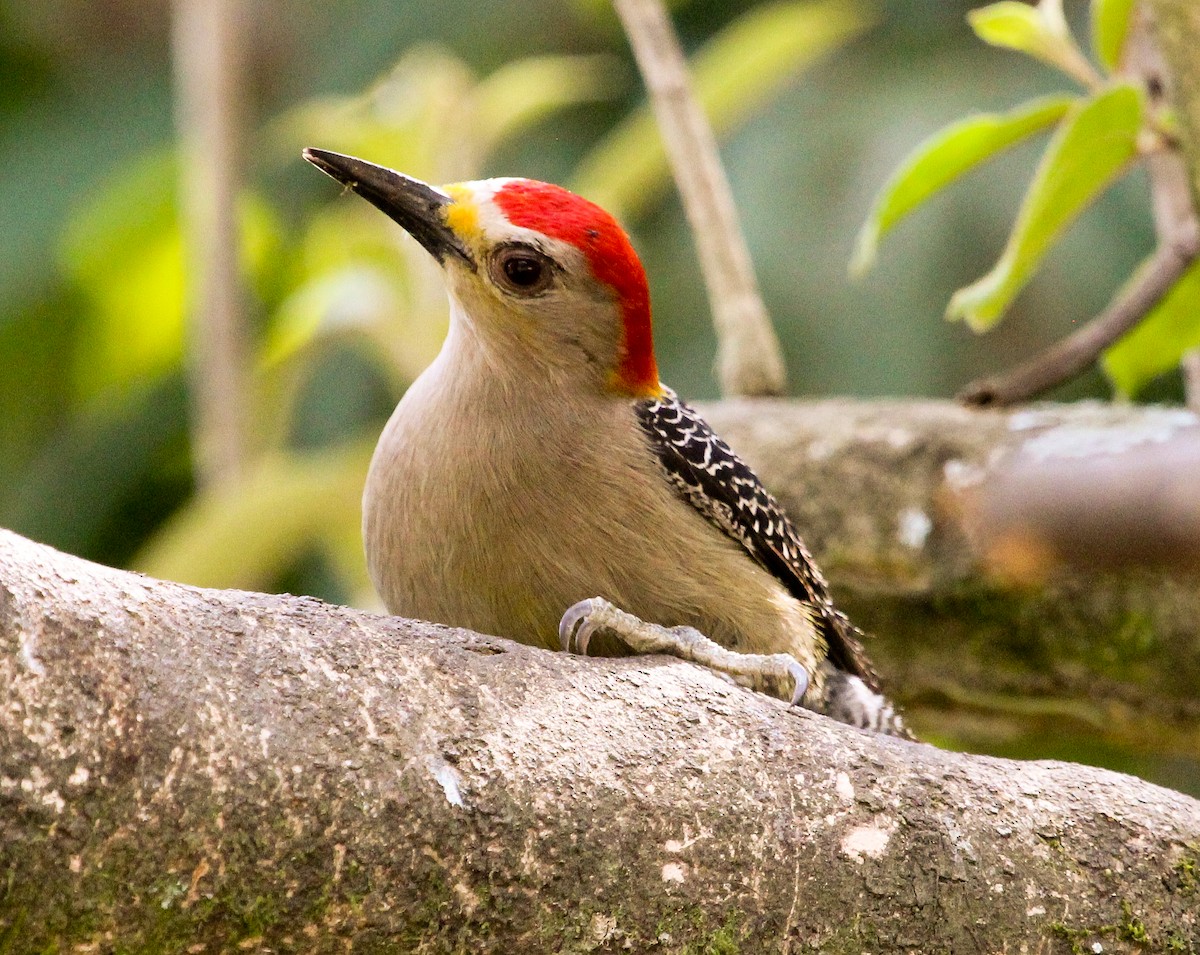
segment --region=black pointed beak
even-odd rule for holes
[[[334,179],[353,190],[398,223],[442,264],[449,257],[457,258],[474,272],[476,266],[466,247],[445,221],[445,210],[452,202],[450,197],[421,181],[357,158],[316,148],[304,148],[303,158]]]

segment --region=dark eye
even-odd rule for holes
[[[491,272],[494,281],[507,291],[526,296],[537,294],[549,286],[553,278],[553,263],[543,254],[537,250],[526,246],[512,246],[500,250],[492,260]]]

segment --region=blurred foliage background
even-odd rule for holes
[[[264,0],[252,9],[248,184],[242,215],[258,360],[254,429],[262,447],[278,454],[307,454],[313,470],[330,467],[312,452],[334,448],[359,462],[396,398],[436,348],[442,331],[441,288],[380,216],[338,197],[297,155],[305,143],[354,152],[435,181],[513,173],[573,184],[624,213],[651,277],[663,377],[690,398],[715,396],[712,332],[696,262],[675,193],[628,117],[645,103],[640,82],[615,17],[605,3],[335,0],[317,7],[289,0]],[[184,267],[177,219],[168,4],[159,0],[52,0],[34,5],[5,1],[0,4],[0,243],[0,524],[83,556],[206,582],[306,591],[337,599],[367,601],[350,538],[341,557],[312,546],[331,507],[308,507],[306,494],[266,494],[272,477],[258,473],[263,498],[222,512],[230,533],[200,548],[195,522],[168,521],[193,497],[183,373]],[[1001,248],[1044,136],[1022,146],[931,202],[903,225],[865,281],[846,278],[853,240],[875,193],[904,155],[932,131],[974,109],[997,109],[1063,85],[1052,69],[977,42],[965,22],[968,1],[817,4],[800,30],[764,22],[747,50],[775,43],[749,70],[711,91],[726,162],[765,295],[783,338],[794,395],[950,395],[969,378],[1033,353],[1097,311],[1153,243],[1144,178],[1136,173],[1107,194],[1070,234],[1001,328],[982,338],[940,319],[950,292],[986,272]],[[688,51],[780,9],[772,5],[694,0],[673,6]],[[257,515],[293,526],[247,548],[244,522]],[[1108,394],[1097,375],[1059,395]],[[1148,398],[1178,397],[1178,376],[1167,375]],[[713,71],[719,79],[740,56],[720,58]]]
[[[197,489],[193,475],[185,359],[187,275],[180,227],[168,3],[163,0],[0,0],[0,526],[88,558],[199,584],[303,593],[374,608],[357,534],[359,498],[370,450],[392,406],[439,346],[446,322],[442,286],[426,257],[366,203],[347,201],[298,155],[304,144],[350,152],[435,182],[518,174],[573,185],[623,216],[650,274],[663,378],[688,398],[716,397],[713,332],[690,236],[647,118],[642,85],[615,16],[603,0],[328,0],[257,0],[248,38],[247,184],[239,212],[253,342],[251,460],[235,484]],[[950,396],[968,380],[1031,355],[1095,314],[1155,244],[1145,177],[1138,171],[1119,182],[1070,231],[1001,325],[984,337],[941,318],[951,293],[988,271],[1003,246],[1046,135],[1036,136],[933,199],[899,227],[864,280],[847,278],[855,237],[881,185],[918,142],[972,110],[1000,110],[1064,86],[1054,69],[977,42],[965,19],[975,0],[821,0],[808,4],[689,0],[672,9],[713,118],[765,297],[784,344],[793,395]],[[1052,397],[1109,396],[1101,375],[1092,372]],[[1142,392],[1143,400],[1179,400],[1183,390],[1175,371]],[[1067,2],[1072,22],[1086,21],[1086,2]]]

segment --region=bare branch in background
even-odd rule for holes
[[[786,382],[786,372],[780,346],[757,285],[749,252],[739,224],[730,186],[723,170],[714,135],[693,92],[684,56],[667,12],[660,0],[614,0],[614,6],[623,24],[643,76],[696,245],[713,314],[718,343],[717,372],[724,395],[760,396],[783,393]]]
[[[1050,441],[1022,448],[995,467],[986,480],[963,490],[958,496],[963,525],[988,570],[1004,579],[1033,584],[1045,579],[1063,563],[1094,573],[1139,568],[1159,568],[1179,574],[1200,572],[1200,487],[1195,476],[1200,473],[1200,426],[1185,423],[1186,411],[1167,440],[1133,442],[1123,447],[1115,429],[1111,434],[1110,447],[1089,448],[1086,458],[1066,441],[1054,449]]]
[[[1002,375],[973,382],[959,393],[959,399],[968,404],[1004,406],[1024,401],[1067,381],[1091,365],[1106,348],[1141,321],[1172,287],[1200,253],[1200,229],[1194,219],[1171,241],[1161,244],[1134,284],[1122,290],[1106,310],[1082,328],[1053,345],[1039,356]]]
[[[245,295],[239,260],[237,203],[243,159],[242,41],[248,22],[239,0],[174,0],[173,35],[178,130],[181,159],[181,205],[189,263],[191,334],[191,387],[193,399],[193,449],[198,484],[210,486],[235,480],[243,468],[247,447],[246,410],[250,404],[248,337],[244,315]]]
[[[1200,231],[1190,186],[1188,165],[1176,144],[1168,144],[1143,158],[1151,183],[1151,199],[1157,242],[1156,253],[1131,285],[1121,290],[1106,310],[1085,326],[1009,373],[972,382],[958,394],[961,401],[975,405],[1008,405],[1028,400],[1071,379],[1095,362],[1103,351],[1147,316],[1200,253]],[[1123,72],[1141,80],[1154,106],[1176,101],[1177,86],[1159,47],[1148,10],[1138,8],[1126,48]],[[1200,399],[1193,389],[1188,391],[1190,405]]]
[[[1123,751],[1154,759],[1168,755],[1191,780],[1200,780],[1200,654],[1197,642],[1200,584],[1195,568],[1200,548],[1200,484],[1194,479],[1200,447],[1200,419],[1183,409],[1084,402],[1005,411],[969,409],[947,401],[822,401],[734,400],[701,405],[705,418],[734,445],[792,516],[831,583],[836,600],[869,635],[871,654],[916,730],[958,740],[955,746],[1010,749],[1018,738],[1029,744],[1023,753],[1042,752],[1042,733],[1055,740],[1058,752]],[[1035,479],[1037,462],[1059,478],[1058,501],[1042,498],[1026,517],[1017,483]],[[1100,522],[1115,511],[1111,503],[1085,519],[1077,513],[1104,492],[1123,494],[1132,487],[1108,538]],[[1113,667],[1129,632],[1137,632],[1136,666]],[[1070,509],[1075,503],[1081,540],[1070,541]],[[1015,547],[1032,536],[1045,545],[1034,550]],[[1032,529],[1033,535],[1011,536],[1018,524]],[[1137,563],[1145,555],[1158,566]]]

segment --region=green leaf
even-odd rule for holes
[[[1038,267],[1046,252],[1080,213],[1126,169],[1137,152],[1137,137],[1142,121],[1142,98],[1134,86],[1120,85],[1081,102],[1072,108],[1053,137],[1028,189],[1005,248],[995,267],[985,276],[954,294],[946,311],[949,319],[963,319],[975,331],[985,331],[997,322]]]
[[[398,242],[393,225],[365,203],[334,201],[310,219],[296,248],[299,265],[292,286],[273,311],[260,356],[260,371],[268,375],[287,374],[287,365],[306,361],[309,350],[351,337],[371,344],[385,365],[396,374],[395,386],[402,391],[436,355],[446,333],[447,305],[441,272],[425,252],[405,238]],[[338,235],[338,242],[329,242],[329,235]]]
[[[993,113],[976,115],[953,124],[933,135],[914,150],[880,191],[857,238],[850,268],[853,275],[861,275],[874,265],[879,240],[897,223],[928,198],[976,166],[1023,139],[1060,120],[1075,101],[1074,97],[1063,95],[1035,99],[1002,114]]]
[[[538,56],[511,61],[480,81],[468,65],[437,47],[421,45],[410,49],[362,95],[313,99],[293,108],[271,124],[266,140],[278,161],[292,163],[300,147],[316,142],[439,182],[452,178],[475,178],[479,165],[497,145],[567,106],[608,97],[618,86],[617,60],[608,55]]]
[[[1142,321],[1105,352],[1101,361],[1103,369],[1115,388],[1124,396],[1133,397],[1155,377],[1177,367],[1186,351],[1200,346],[1200,262],[1193,264]]]
[[[395,275],[370,263],[360,263],[319,275],[305,282],[281,303],[273,317],[260,357],[262,368],[267,369],[296,358],[319,338],[359,333],[369,337],[374,328],[390,326],[390,319],[405,309],[403,290]],[[442,323],[430,322],[439,328]]]
[[[1048,20],[1041,9],[1018,0],[1002,0],[987,6],[969,11],[967,15],[968,22],[979,38],[988,44],[1018,50],[1043,59],[1047,51],[1053,48],[1062,38],[1054,23]]]
[[[718,137],[737,127],[813,61],[869,27],[873,16],[854,0],[819,0],[805,3],[789,2],[769,4],[750,10],[710,41],[693,59],[690,65],[694,90]],[[620,217],[635,217],[658,197],[670,180],[669,164],[649,104],[643,104],[612,130],[581,163],[572,188]]]
[[[1091,28],[1093,49],[1097,57],[1107,70],[1113,71],[1118,68],[1121,56],[1131,23],[1131,16],[1135,0],[1091,0]]]
[[[76,211],[61,241],[60,258],[63,270],[87,303],[79,333],[79,359],[74,371],[79,395],[92,396],[114,386],[127,386],[179,366],[184,352],[187,266],[176,210],[177,166],[173,153],[157,151],[126,167]],[[258,293],[272,280],[279,263],[283,229],[265,200],[248,192],[240,197],[238,206],[240,248],[244,273]]]
[[[1098,81],[1096,74],[1083,55],[1071,34],[1062,11],[1061,0],[1043,0],[1036,7],[1013,0],[1003,0],[985,7],[970,11],[967,15],[968,22],[980,39],[991,45],[1020,51],[1059,69],[1088,86]]]

